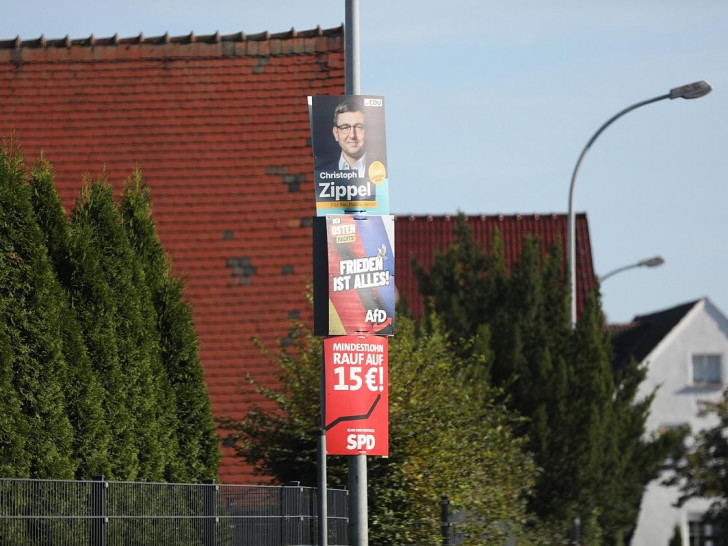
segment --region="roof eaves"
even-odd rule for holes
[[[645,359],[656,356],[668,345],[675,336],[677,336],[697,311],[699,307],[702,307],[703,300],[696,300],[676,307],[671,310],[675,312],[674,321],[665,334],[657,343],[650,352]],[[667,309],[667,312],[672,311]]]
[[[670,341],[679,331],[687,321],[687,317],[693,314],[702,300],[697,300],[645,315],[636,316],[632,322],[622,327],[618,325],[610,325],[609,329],[611,334],[615,351],[613,363],[613,368],[617,371],[622,370],[633,356],[641,363],[654,358]]]
[[[293,28],[287,31],[272,34],[268,31],[252,34],[241,32],[221,36],[219,32],[212,34],[198,36],[191,32],[185,35],[171,36],[167,33],[161,36],[145,37],[142,32],[137,36],[121,38],[116,34],[110,37],[97,38],[92,35],[86,38],[72,39],[68,36],[56,39],[46,39],[44,35],[34,39],[21,40],[20,35],[13,39],[0,40],[0,49],[41,48],[68,48],[72,46],[134,45],[148,44],[155,45],[174,43],[182,44],[199,43],[239,42],[252,41],[285,40],[299,38],[308,38],[337,35],[343,32],[343,24],[338,27],[323,29],[319,26],[313,29],[300,31]]]

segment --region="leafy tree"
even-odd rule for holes
[[[198,343],[193,321],[191,308],[184,295],[184,280],[173,275],[170,261],[158,237],[152,215],[152,203],[150,189],[142,182],[142,173],[138,168],[126,183],[121,209],[125,229],[142,268],[150,291],[156,314],[156,321],[160,331],[161,355],[165,373],[175,394],[176,436],[179,443],[179,457],[168,470],[167,479],[171,481],[198,482],[208,478],[216,478],[220,457],[217,434],[204,379],[204,371],[199,360]]]
[[[438,322],[434,319],[429,331],[418,333],[411,319],[399,316],[397,334],[389,341],[390,458],[368,458],[369,536],[371,544],[439,544],[438,503],[441,495],[448,495],[455,506],[467,510],[470,522],[461,529],[468,529],[473,544],[503,544],[505,529],[496,522],[509,522],[508,532],[521,537],[527,517],[523,497],[532,486],[534,468],[531,460],[522,453],[522,442],[512,435],[513,418],[497,400],[494,391],[483,384],[472,389],[459,373],[463,363],[454,353]],[[279,368],[280,390],[258,386],[259,391],[276,404],[277,411],[253,410],[243,421],[225,420],[223,426],[231,431],[228,441],[241,457],[278,481],[303,480],[312,485],[316,483],[316,439],[320,426],[319,394],[321,367],[321,344],[305,326],[298,324],[295,347],[270,356]],[[328,469],[329,483],[346,482],[346,468],[342,458],[329,457]]]
[[[721,527],[724,533],[728,532],[728,474],[728,433],[728,389],[723,392],[722,398],[716,402],[702,401],[699,415],[703,417],[709,416],[718,422],[713,426],[693,433],[689,447],[685,446],[675,451],[675,459],[674,473],[665,480],[666,485],[678,486],[681,490],[677,504],[681,505],[691,498],[704,498],[713,499],[710,509],[704,519]]]
[[[11,378],[13,388],[6,402],[9,414],[3,421],[7,432],[14,434],[25,432],[24,451],[27,461],[16,460],[22,452],[18,438],[6,437],[0,441],[9,457],[2,465],[20,476],[26,475],[43,478],[72,478],[75,470],[72,454],[73,430],[66,411],[65,386],[67,368],[62,349],[61,329],[63,301],[62,292],[51,267],[41,233],[33,212],[29,190],[25,182],[22,156],[17,148],[8,146],[0,152],[0,288],[0,308],[3,312],[3,325],[0,336],[0,360],[2,379],[7,382]],[[8,369],[12,371],[12,378],[8,377]]]
[[[507,406],[528,419],[516,430],[524,437],[541,470],[529,506],[555,534],[565,536],[571,518],[580,515],[587,534],[609,544],[619,543],[635,525],[643,487],[654,478],[675,437],[666,436],[654,442],[641,440],[651,399],[636,401],[637,388],[645,373],[634,364],[615,376],[611,368],[611,342],[604,323],[598,293],[594,293],[575,328],[570,327],[568,283],[561,262],[562,251],[557,245],[543,258],[539,239],[524,237],[520,259],[507,274],[503,242],[496,232],[490,254],[473,241],[466,219],[461,215],[454,227],[454,243],[444,252],[438,252],[429,271],[415,265],[421,292],[449,329],[450,340],[474,338],[473,345],[458,344],[464,357],[482,355],[474,369],[469,370],[469,376],[505,390]]]

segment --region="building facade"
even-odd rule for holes
[[[614,336],[616,353],[615,366],[623,366],[632,355],[647,368],[647,377],[640,387],[639,397],[642,398],[657,390],[646,425],[646,434],[658,434],[662,430],[689,424],[693,432],[718,424],[714,416],[700,417],[699,413],[701,401],[720,401],[728,376],[728,318],[707,299],[699,300],[654,313],[635,317],[632,323],[619,328]],[[643,496],[638,523],[631,542],[632,546],[667,545],[678,527],[685,545],[716,545],[713,527],[700,521],[710,504],[711,499],[692,499],[680,507],[675,506],[679,493],[677,488],[664,486],[660,482],[670,474],[669,465],[660,477],[649,484]]]

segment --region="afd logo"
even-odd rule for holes
[[[387,314],[385,310],[379,309],[371,309],[366,311],[365,322],[370,323],[382,323],[387,319]]]
[[[383,106],[383,99],[379,98],[365,98],[364,101],[364,105],[366,106],[375,107],[379,107]]]

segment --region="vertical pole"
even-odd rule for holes
[[[318,444],[318,474],[317,479],[318,493],[317,497],[318,515],[318,546],[328,546],[328,506],[327,483],[326,441],[325,418],[325,354],[322,353],[320,389],[321,427]]]
[[[367,466],[366,455],[358,455],[354,456],[349,456],[349,467],[348,478],[350,493],[350,527],[351,529],[350,546],[368,546],[368,526],[367,515],[368,511],[367,500]]]
[[[360,61],[358,0],[346,0],[345,29],[345,45],[346,67],[345,71],[346,79],[346,93],[356,95],[360,94]]]
[[[328,515],[327,490],[326,467],[326,437],[325,430],[322,428],[319,438],[319,459],[318,464],[319,468],[318,485],[318,531],[319,537],[318,542],[319,546],[328,546]]]
[[[576,517],[572,519],[571,530],[571,534],[572,544],[578,546],[581,542],[581,525],[580,518]]]
[[[215,546],[216,542],[216,525],[217,521],[216,512],[216,496],[217,487],[214,479],[205,479],[203,482],[203,514],[204,518],[203,523],[203,544],[206,546]]]
[[[91,516],[92,514],[90,546],[106,546],[106,489],[108,484],[105,480],[103,475],[92,477],[91,492]]]
[[[574,197],[574,187],[577,171],[575,170],[570,184],[567,217],[567,246],[568,254],[567,258],[569,267],[570,299],[570,325],[573,330],[577,321],[577,294],[576,263],[576,238],[575,215],[573,207]]]
[[[367,489],[367,466],[366,455],[357,455],[348,457],[349,469],[348,480],[350,493],[351,539],[351,546],[368,546]],[[346,93],[356,95],[361,93],[360,88],[359,22],[358,7],[358,0],[346,0],[345,29],[346,83]]]
[[[447,496],[442,496],[440,504],[441,504],[441,515],[440,515],[442,539],[442,546],[451,546],[451,534],[450,532],[451,528],[449,514],[449,507],[450,501]]]

